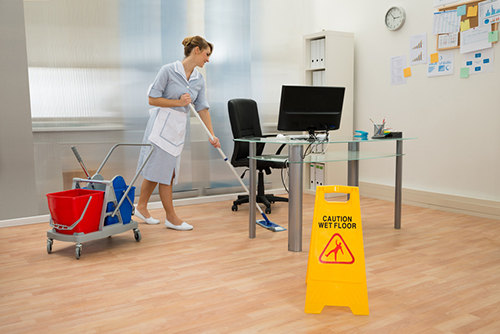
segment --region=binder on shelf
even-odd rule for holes
[[[316,167],[314,163],[311,163],[310,166],[310,180],[309,189],[314,190],[316,189],[316,177],[315,179],[316,171]]]
[[[310,41],[310,55],[309,55],[310,57],[309,68],[314,68],[314,44],[313,42],[315,41]]]
[[[324,86],[325,84],[325,71],[323,70],[319,71],[314,71],[312,74],[312,85],[315,86]]]
[[[316,47],[315,40],[311,40],[310,45],[310,56],[311,60],[310,64],[310,68],[313,69],[316,67],[315,61],[316,57]]]
[[[319,71],[316,71],[312,72],[312,85],[315,86],[320,86],[321,84],[321,73]]]
[[[321,38],[323,39],[318,40],[319,52],[319,66],[317,67],[324,68],[325,66],[325,38]]]
[[[322,163],[319,163],[315,164],[315,174],[316,186],[323,186],[324,184],[324,164]]]
[[[319,68],[319,41],[317,40],[313,41],[315,42],[315,68]]]
[[[321,52],[321,40],[311,40],[310,44],[311,52],[311,69],[313,69],[320,68]],[[324,66],[324,50],[323,52],[323,68]],[[324,49],[324,43],[323,45],[323,51]]]

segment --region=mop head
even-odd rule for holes
[[[286,228],[280,226],[268,220],[264,219],[260,219],[256,221],[257,224],[261,226],[274,232],[286,231]]]

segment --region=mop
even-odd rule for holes
[[[264,213],[257,202],[256,206],[261,215],[262,215],[263,219],[256,220],[256,223],[261,226],[274,232],[285,231],[286,229],[270,221]],[[249,196],[250,196],[249,190],[243,182],[232,165],[231,164],[221,148],[217,148],[219,152],[223,159],[230,168],[238,180]],[[204,123],[192,104],[188,104],[192,112],[197,118],[202,125],[205,131],[211,140],[214,139],[210,132]]]

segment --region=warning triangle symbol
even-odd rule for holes
[[[345,242],[340,234],[336,233],[332,237],[320,255],[319,260],[321,263],[330,264],[352,264],[356,261],[351,251]]]

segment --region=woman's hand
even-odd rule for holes
[[[189,93],[187,93],[182,95],[179,99],[167,99],[162,97],[156,98],[149,97],[149,104],[152,106],[163,108],[182,107],[184,107],[191,103],[191,97]]]
[[[214,148],[220,148],[221,146],[218,138],[214,136],[213,135],[213,140],[212,140],[209,138],[210,143],[212,144]]]
[[[180,97],[179,102],[181,107],[184,107],[190,104],[191,102],[191,98],[189,93],[185,93]]]

